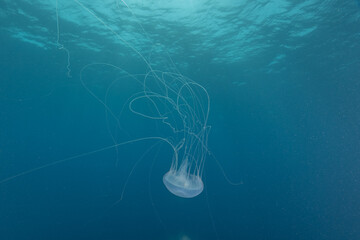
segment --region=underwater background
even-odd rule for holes
[[[360,2],[356,0],[221,0],[148,0],[101,0],[51,0],[0,0],[0,240],[35,239],[165,239],[234,239],[261,240],[360,239]],[[202,178],[206,189],[198,196],[190,199],[179,198],[166,190],[161,178],[171,167],[173,153],[166,144],[144,141],[109,149],[55,164],[51,163],[113,145],[117,143],[149,136],[171,137],[169,130],[157,122],[142,118],[128,111],[126,100],[139,90],[129,78],[123,81],[120,72],[126,71],[133,76],[147,73],[148,68],[139,53],[158,71],[179,72],[207,89],[211,102],[208,123],[211,127],[208,142],[209,151]],[[89,88],[102,101],[107,96],[106,106],[121,117],[121,129],[99,101],[89,94]],[[85,65],[94,63],[104,63],[91,66],[82,71]]]

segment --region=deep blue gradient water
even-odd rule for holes
[[[0,0],[0,240],[32,239],[75,240],[156,239],[199,240],[204,239],[289,240],[360,240],[360,7],[358,0],[313,0],[301,1],[279,0],[194,0],[174,1],[108,0],[104,1],[60,0],[56,1],[32,0]],[[139,83],[134,79],[150,71],[145,59],[155,71],[179,73],[206,88],[210,98],[208,151],[202,176],[205,188],[199,196],[189,199],[180,198],[168,192],[161,179],[170,168],[173,156],[173,150],[163,141],[141,141],[98,152],[53,165],[52,163],[119,143],[139,138],[159,136],[174,142],[178,140],[171,128],[160,120],[147,119],[131,112],[127,100],[139,91]],[[141,101],[134,108],[153,115],[156,110],[153,105]],[[93,65],[81,70],[90,63],[105,63],[117,66]],[[176,119],[170,119],[175,126],[179,125]],[[124,77],[124,70],[133,76]],[[172,85],[171,79],[166,79],[166,84]],[[117,118],[110,116],[109,108]]]

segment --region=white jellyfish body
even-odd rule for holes
[[[188,165],[187,160],[185,160],[178,171],[172,169],[166,173],[163,177],[163,182],[166,187],[170,192],[179,197],[186,198],[192,198],[200,194],[203,191],[204,185],[199,175],[188,173]]]

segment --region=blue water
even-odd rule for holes
[[[360,56],[360,13],[359,0],[317,0],[299,1],[237,0],[215,1],[211,0],[157,1],[84,1],[60,0],[56,9],[56,1],[0,0],[0,198],[0,240],[37,239],[125,239],[164,239],[193,240],[208,239],[285,240],[360,239]],[[139,85],[129,77],[123,78],[125,71],[132,75],[149,73],[149,68],[144,59],[157,71],[179,73],[206,88],[211,100],[210,104],[208,150],[202,178],[206,189],[198,196],[190,199],[179,198],[168,192],[161,179],[170,168],[173,155],[171,148],[161,141],[141,141],[87,155],[46,167],[58,161],[122,142],[149,136],[159,136],[176,141],[173,131],[159,120],[149,120],[129,111],[127,99],[139,91]],[[139,102],[136,108],[149,113],[157,111],[146,103]],[[106,63],[116,65],[119,69],[103,65],[91,66],[80,72],[89,63]],[[107,112],[107,106],[116,115],[121,125]],[[106,100],[105,108],[89,91],[101,100]]]

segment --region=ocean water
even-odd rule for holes
[[[360,240],[360,5],[358,0],[221,0],[156,0],[51,0],[0,0],[0,240],[37,239],[94,239],[113,240],[117,239],[196,240],[206,239],[287,240]],[[163,176],[171,167],[176,155],[180,161],[187,158],[204,183],[204,192],[193,198],[181,198],[170,193],[163,183]]]

